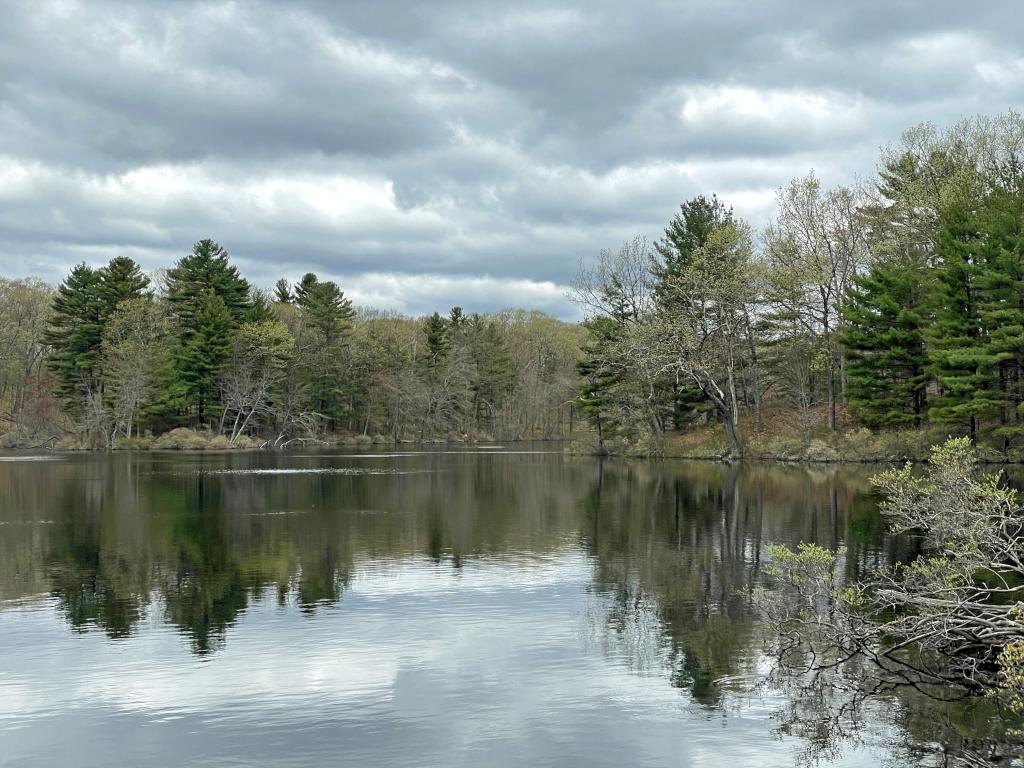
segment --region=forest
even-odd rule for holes
[[[655,243],[639,237],[581,264],[569,294],[586,318],[578,325],[526,309],[467,315],[460,307],[418,318],[353,306],[339,285],[310,273],[294,284],[282,279],[269,291],[247,282],[220,244],[205,238],[168,269],[147,275],[134,260],[120,255],[101,267],[77,264],[56,288],[36,279],[0,279],[0,416],[5,447],[282,447],[296,442],[574,438],[587,451],[675,455],[705,451],[720,457],[776,455],[838,459],[854,444],[861,458],[895,458],[914,453],[893,436],[920,435],[922,447],[959,434],[1002,456],[1024,449],[1024,119],[1012,113],[965,119],[948,128],[919,124],[882,152],[876,177],[851,186],[825,187],[813,171],[779,188],[774,218],[757,231],[715,194],[686,200]]]
[[[740,458],[765,435],[798,443],[795,450],[776,441],[783,454],[810,450],[825,459],[843,459],[842,448],[859,447],[852,458],[900,458],[916,449],[895,436],[920,435],[918,454],[950,435],[965,435],[985,450],[1007,456],[1020,448],[1024,424],[1024,117],[1013,111],[1000,116],[965,119],[945,130],[926,123],[911,129],[882,153],[877,177],[857,185],[826,188],[812,172],[778,190],[776,216],[758,233],[715,195],[685,201],[660,240],[650,245],[641,237],[582,266],[573,285],[574,300],[587,311],[580,408],[595,427],[599,448],[626,440],[652,454],[674,452],[672,437],[710,423],[722,434],[720,456]]]
[[[357,442],[561,436],[571,431],[579,329],[542,313],[512,310],[486,316],[465,313],[459,308],[417,319],[371,310],[356,310],[337,284],[308,273],[295,286],[281,279],[272,293],[254,288],[231,263],[227,251],[213,240],[202,240],[172,267],[152,278],[128,257],[116,257],[100,269],[79,263],[55,290],[38,280],[0,280],[0,311],[3,315],[1,397],[11,429],[6,443],[16,446],[49,439],[59,446],[102,448],[126,447],[207,448],[285,446],[295,441],[325,442],[343,437]]]

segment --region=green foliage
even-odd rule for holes
[[[190,253],[178,261],[167,273],[166,299],[171,307],[181,333],[180,347],[175,356],[175,380],[168,389],[165,405],[169,416],[191,420],[198,425],[206,425],[208,418],[216,414],[219,403],[218,379],[226,364],[231,332],[242,323],[257,317],[269,317],[270,311],[263,299],[253,303],[250,285],[230,263],[227,251],[211,239],[197,241]]]
[[[83,395],[96,385],[99,377],[99,355],[102,335],[105,303],[101,296],[101,274],[83,263],[74,267],[66,279],[59,285],[53,301],[53,313],[51,324],[44,337],[44,342],[52,347],[49,365],[57,381],[57,392],[71,412],[81,411]]]
[[[83,263],[76,266],[58,288],[52,305],[51,325],[42,339],[53,348],[48,364],[57,381],[57,392],[72,413],[82,414],[90,402],[101,403],[103,381],[101,363],[101,346],[105,323],[121,302],[141,296],[149,282],[134,261],[126,257],[115,257],[104,268],[94,269]]]
[[[198,424],[203,425],[216,409],[218,401],[218,378],[228,362],[232,327],[232,316],[222,297],[212,291],[207,291],[198,305],[198,311],[191,319],[193,326],[176,358],[176,393],[187,412],[194,412]]]
[[[288,304],[292,303],[294,299],[291,286],[285,278],[281,278],[275,283],[274,294],[274,300],[279,303]]]
[[[187,342],[198,329],[201,322],[199,316],[207,305],[207,297],[211,293],[219,299],[227,311],[232,325],[236,325],[248,319],[252,304],[250,300],[250,285],[230,263],[227,251],[213,240],[203,239],[195,244],[191,253],[179,260],[167,273],[166,297],[172,306]]]
[[[980,229],[984,234],[976,283],[978,313],[984,333],[984,358],[979,364],[991,370],[990,389],[987,399],[999,416],[998,434],[1008,438],[1024,434],[1021,409],[1024,405],[1024,190],[996,187],[987,195],[978,216]]]
[[[605,441],[614,436],[622,427],[615,415],[614,404],[617,392],[625,382],[625,374],[613,364],[612,350],[621,333],[620,325],[610,318],[598,316],[583,322],[588,334],[582,349],[583,355],[577,366],[581,381],[576,402],[579,413],[594,425],[597,432],[599,449],[603,450]]]
[[[929,379],[924,334],[928,323],[929,277],[927,269],[920,263],[880,263],[873,266],[867,274],[854,278],[854,284],[848,291],[843,313],[846,324],[842,339],[846,356],[847,393],[852,411],[861,423],[871,427],[920,426],[926,412],[926,390]]]
[[[714,195],[709,199],[702,194],[681,204],[680,210],[673,218],[666,229],[663,238],[654,245],[658,258],[652,266],[655,300],[664,305],[671,302],[671,292],[666,288],[690,262],[694,254],[705,246],[711,233],[720,227],[733,222],[733,211]]]
[[[138,264],[128,257],[114,257],[105,267],[100,270],[100,280],[99,295],[104,303],[104,316],[110,316],[123,301],[140,297],[149,286],[150,282],[149,278],[143,274]]]
[[[965,203],[948,208],[943,214],[937,239],[939,264],[934,298],[935,316],[928,333],[933,372],[938,383],[940,392],[929,412],[930,417],[938,421],[969,423],[973,435],[978,420],[994,413],[997,407],[991,396],[993,391],[989,357],[982,341],[982,326],[978,306],[977,277],[982,265],[980,252],[982,236],[975,213]]]
[[[350,303],[337,284],[331,281],[320,281],[313,273],[307,273],[295,288],[296,304],[301,313],[300,374],[308,387],[316,412],[326,419],[326,428],[338,426],[346,417],[352,415],[356,387],[349,374],[349,365],[352,357],[347,343],[355,314]]]
[[[153,421],[146,417],[160,413],[160,398],[172,384],[174,356],[177,346],[178,330],[171,317],[166,304],[148,294],[141,297],[121,301],[104,326],[102,345],[105,394],[112,410],[115,432],[123,433],[126,438],[131,438],[133,425],[138,432],[144,422],[150,427]]]

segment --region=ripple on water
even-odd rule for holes
[[[317,468],[268,468],[200,470],[193,474],[208,475],[250,475],[254,476],[301,475],[399,475],[427,473],[431,470],[400,470],[388,468],[323,467]]]

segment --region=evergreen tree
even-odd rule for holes
[[[654,245],[659,257],[652,266],[655,298],[660,304],[670,299],[665,286],[686,267],[695,252],[705,245],[710,234],[716,229],[733,221],[733,212],[713,194],[710,200],[701,195],[683,203],[665,231],[663,238]]]
[[[294,292],[294,297],[297,303],[303,299],[310,289],[318,283],[318,277],[313,273],[306,273],[295,287]]]
[[[271,300],[267,292],[261,289],[251,289],[249,295],[249,306],[244,313],[244,322],[256,324],[274,322],[276,317],[271,304]]]
[[[733,211],[714,195],[709,199],[702,194],[681,204],[680,209],[666,228],[662,239],[655,243],[655,250],[658,256],[652,265],[653,291],[655,301],[660,310],[671,312],[673,301],[679,301],[679,293],[671,288],[673,282],[691,261],[696,253],[707,244],[709,236],[717,229],[733,222]],[[665,398],[670,401],[672,422],[677,430],[681,430],[704,399],[698,388],[672,378],[661,383],[659,388],[665,391]]]
[[[220,298],[228,312],[233,326],[248,321],[252,304],[250,298],[250,285],[229,262],[227,251],[212,240],[204,239],[195,244],[191,253],[181,259],[167,272],[167,299],[171,304],[181,326],[186,342],[198,329],[198,316],[207,303],[207,294],[211,292]]]
[[[276,302],[286,304],[290,304],[293,302],[294,298],[291,287],[285,278],[280,278],[275,285],[274,297]]]
[[[927,332],[931,368],[940,391],[929,411],[929,418],[938,421],[960,423],[967,427],[972,438],[976,436],[980,420],[993,415],[999,407],[991,373],[992,360],[985,344],[978,302],[978,276],[982,263],[983,236],[976,207],[966,200],[947,206],[942,215],[937,236],[937,260],[934,305],[934,319]]]
[[[622,329],[612,318],[598,316],[587,320],[583,324],[589,332],[582,348],[583,358],[577,362],[577,371],[581,378],[576,401],[577,410],[597,430],[598,450],[605,451],[605,442],[616,434],[617,422],[613,416],[614,391],[621,384],[621,376],[609,362],[609,350],[617,341]]]
[[[83,263],[75,267],[59,288],[53,302],[53,319],[43,341],[52,347],[49,365],[57,380],[57,392],[74,414],[79,415],[88,401],[101,411],[104,404],[101,347],[106,323],[123,301],[140,297],[149,283],[135,262],[127,257],[115,257],[104,267],[94,270]]]
[[[104,314],[108,317],[113,314],[119,304],[124,300],[139,298],[148,287],[150,283],[149,278],[143,274],[138,264],[129,257],[120,256],[114,258],[104,267],[99,272],[101,280],[100,293],[104,303]]]
[[[446,355],[448,347],[448,332],[449,322],[435,312],[426,319],[424,330],[426,339],[428,356],[427,366],[435,366],[441,362]]]
[[[167,411],[194,417],[203,426],[215,410],[219,400],[216,379],[223,367],[231,330],[254,317],[270,316],[269,307],[260,308],[252,302],[250,285],[230,263],[227,251],[212,240],[204,239],[194,245],[191,253],[182,258],[167,273],[167,298],[181,333],[180,348],[175,357],[174,381],[164,400]]]
[[[101,377],[99,369],[106,303],[103,297],[102,273],[82,263],[73,268],[68,276],[59,286],[53,301],[53,317],[43,339],[52,349],[48,364],[57,381],[57,392],[72,413],[80,413],[86,396],[100,386]]]
[[[1000,425],[996,431],[1007,440],[1024,432],[1021,409],[1024,404],[1024,301],[1024,193],[1017,184],[1013,188],[997,187],[988,194],[979,213],[979,229],[984,233],[979,249],[981,256],[976,282],[978,312],[984,337],[984,360],[980,363],[990,370],[989,390],[985,399],[998,409]]]
[[[919,426],[925,414],[926,392],[928,381],[928,356],[925,348],[924,329],[928,321],[928,270],[922,263],[877,264],[865,275],[854,278],[854,286],[848,291],[842,314],[847,324],[842,340],[846,353],[846,389],[852,413],[868,427]]]
[[[329,344],[341,339],[350,330],[355,314],[350,300],[345,297],[343,291],[332,281],[321,282],[315,279],[302,286],[302,291],[298,293],[297,304],[302,310],[305,323],[320,332]]]
[[[218,401],[218,378],[226,366],[231,344],[232,316],[223,298],[212,290],[202,296],[198,311],[194,317],[195,328],[178,354],[176,369],[179,391],[187,408],[194,409],[196,421],[200,426],[205,426],[216,410]]]
[[[473,367],[473,378],[471,383],[473,419],[478,429],[494,430],[497,425],[497,416],[507,398],[511,396],[515,378],[511,356],[503,336],[495,323],[474,314],[468,320],[468,331]]]
[[[338,427],[346,417],[353,417],[356,387],[348,368],[351,358],[347,349],[347,342],[355,315],[350,302],[335,282],[320,281],[315,274],[307,273],[296,288],[296,303],[302,314],[303,341],[301,366],[316,412],[327,419],[327,427]]]

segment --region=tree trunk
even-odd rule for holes
[[[743,452],[738,426],[733,420],[732,416],[727,414],[723,422],[724,428],[730,451],[729,458],[735,460],[742,458]]]
[[[833,358],[829,363],[828,380],[828,426],[831,431],[836,431],[837,427],[836,376],[835,361]]]

